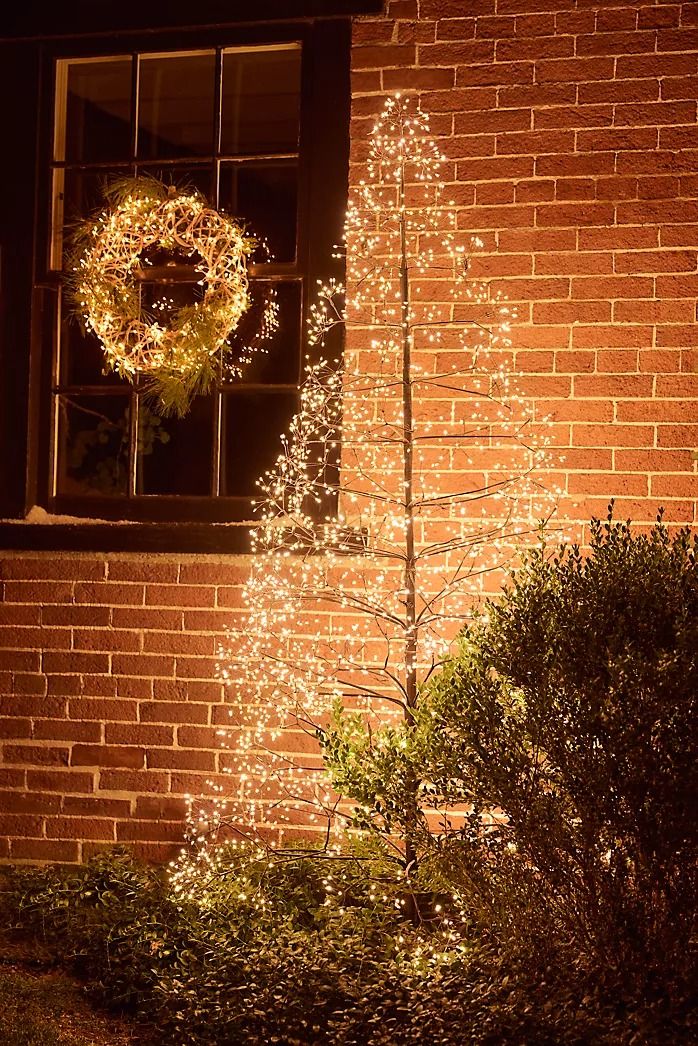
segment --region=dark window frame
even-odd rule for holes
[[[35,503],[55,512],[78,515],[66,497],[58,504],[48,501],[50,420],[52,349],[47,344],[41,318],[47,295],[55,294],[55,280],[49,268],[48,249],[50,226],[50,171],[54,106],[55,63],[58,59],[127,53],[260,45],[301,40],[305,54],[302,92],[306,132],[311,140],[300,161],[308,166],[304,180],[305,205],[326,216],[320,235],[306,244],[304,315],[317,280],[331,275],[331,247],[339,237],[347,193],[348,159],[350,21],[346,18],[233,26],[222,29],[201,29],[112,35],[108,42],[100,36],[63,39],[40,44],[38,60],[40,91],[35,161],[34,240],[31,299],[31,361],[29,387],[29,418],[24,513]],[[248,527],[228,525],[251,518],[249,498],[193,498],[190,512],[181,513],[185,498],[174,496],[180,512],[174,523],[167,496],[148,496],[148,518],[125,525],[84,523],[60,525],[0,524],[0,547],[38,547],[101,549],[159,549],[163,551],[245,551],[248,547]],[[112,498],[114,512],[105,514],[107,499],[80,498],[79,514],[97,519],[124,519],[122,497]],[[12,504],[12,490],[4,501]],[[328,146],[328,127],[333,138]]]

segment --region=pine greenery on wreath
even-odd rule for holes
[[[228,376],[239,377],[252,356],[278,325],[276,299],[271,293],[266,300],[259,329],[247,343],[233,347],[227,341],[251,303],[246,262],[258,243],[236,219],[212,208],[198,191],[177,189],[152,178],[141,177],[116,181],[105,189],[107,208],[76,228],[70,280],[74,302],[87,330],[94,332],[102,344],[106,366],[128,380],[145,379],[144,388],[157,403],[160,413],[185,414],[193,396],[208,390],[222,368]],[[173,309],[174,298],[149,301],[146,292],[149,277],[155,286],[154,267],[163,254],[171,259],[164,264],[191,266],[193,281],[203,288],[200,300]]]

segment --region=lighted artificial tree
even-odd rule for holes
[[[510,384],[509,308],[486,284],[471,278],[466,250],[457,237],[458,209],[442,200],[439,150],[430,136],[427,117],[411,98],[390,98],[371,134],[366,180],[359,183],[346,219],[347,290],[333,282],[321,287],[308,339],[326,355],[334,329],[347,324],[343,364],[324,358],[308,367],[299,408],[275,466],[261,481],[261,520],[252,532],[255,555],[241,613],[229,633],[221,669],[228,690],[230,725],[221,731],[234,784],[231,795],[219,788],[212,828],[224,822],[239,835],[268,839],[294,822],[329,829],[351,820],[362,828],[377,828],[393,843],[407,869],[415,862],[417,832],[425,822],[426,787],[405,756],[422,688],[444,657],[482,592],[524,534],[534,532],[550,510],[551,498],[535,476],[546,457],[545,437]],[[192,834],[203,841],[212,822],[192,816]],[[352,804],[345,806],[331,784],[344,788]]]

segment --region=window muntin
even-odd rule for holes
[[[195,402],[186,419],[157,419],[138,392],[112,374],[103,375],[99,342],[81,331],[61,293],[53,327],[56,345],[52,402],[53,464],[52,504],[59,510],[93,515],[96,501],[104,500],[105,516],[148,518],[152,501],[175,498],[167,510],[170,519],[206,518],[205,499],[248,501],[255,494],[254,479],[274,461],[279,437],[295,408],[301,363],[302,312],[306,279],[301,246],[308,231],[302,227],[301,45],[295,42],[272,45],[58,60],[56,67],[56,111],[52,176],[52,213],[49,264],[57,272],[64,266],[70,224],[100,205],[103,183],[120,175],[150,174],[174,185],[198,187],[213,204],[247,221],[256,235],[267,237],[274,259],[270,262],[257,255],[251,270],[253,299],[273,280],[280,305],[280,331],[264,354],[235,383],[221,383],[214,394]],[[151,290],[184,302],[196,285],[180,281]],[[248,515],[241,504],[231,518]],[[244,323],[254,322],[255,305]]]

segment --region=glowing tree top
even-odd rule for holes
[[[467,246],[459,242],[457,207],[443,200],[440,153],[429,132],[428,118],[410,98],[389,98],[370,136],[366,174],[353,195],[346,222],[347,288],[331,281],[320,288],[310,327],[310,341],[328,356],[336,328],[346,326],[342,364],[323,359],[308,367],[299,408],[275,467],[261,480],[261,520],[252,533],[257,554],[244,594],[244,608],[230,635],[220,672],[228,685],[231,726],[225,733],[236,794],[220,802],[215,816],[243,835],[287,822],[342,823],[342,805],[327,784],[314,740],[342,706],[360,713],[376,746],[396,722],[412,723],[421,687],[447,653],[492,572],[500,569],[524,534],[534,532],[552,508],[552,498],[535,476],[546,460],[546,438],[509,382],[511,310],[484,282],[470,278]]]

